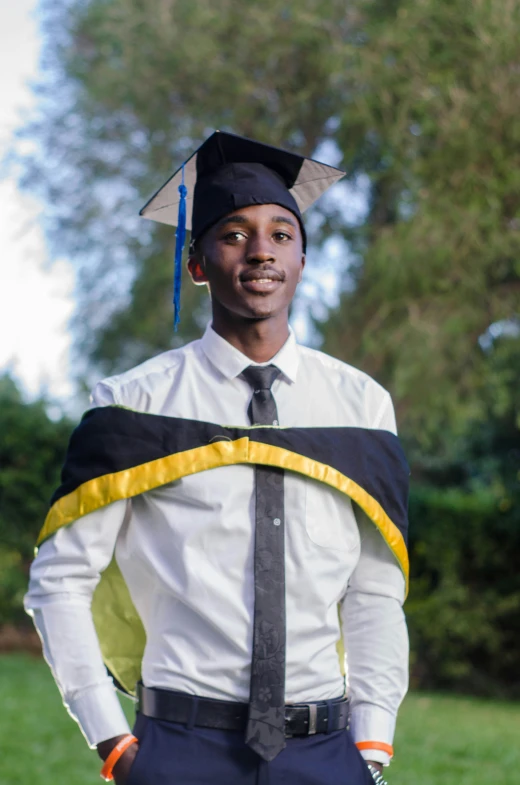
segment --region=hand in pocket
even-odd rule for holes
[[[114,766],[113,772],[115,785],[126,785],[132,768],[139,749],[139,744],[132,744],[123,754]]]

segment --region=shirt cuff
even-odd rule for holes
[[[382,743],[392,745],[395,728],[395,716],[381,707],[367,703],[359,703],[353,707],[351,714],[350,729],[354,742],[376,741]],[[381,750],[365,749],[359,752],[365,760],[372,760],[387,766],[390,762],[391,758],[389,754]]]
[[[95,748],[97,744],[113,737],[130,733],[130,728],[113,686],[104,684],[96,686],[81,692],[73,698],[67,696],[66,705],[70,714],[78,723],[90,747]]]

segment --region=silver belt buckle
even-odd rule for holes
[[[317,730],[317,704],[308,704],[309,714],[309,722],[308,735],[312,735],[316,734]]]

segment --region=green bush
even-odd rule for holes
[[[60,470],[72,426],[68,420],[52,421],[46,411],[46,402],[42,400],[25,404],[15,382],[5,374],[0,380],[0,623],[23,623],[26,619],[21,603],[27,586],[29,566],[33,556],[35,542],[46,515],[50,498],[59,481]]]
[[[455,689],[480,694],[520,697],[520,574],[517,563],[520,546],[520,518],[518,506],[500,491],[487,488],[472,491],[416,485],[412,487],[410,502],[411,541],[410,546],[412,576],[410,594],[406,607],[412,648],[412,679],[416,686]]]

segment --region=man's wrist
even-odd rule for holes
[[[106,760],[111,752],[121,740],[125,738],[129,734],[122,734],[117,736],[116,736],[98,743],[96,747],[99,757],[104,761]]]
[[[136,755],[138,739],[133,734],[129,733],[120,737],[115,737],[99,744],[98,747],[98,754],[102,757],[106,756],[101,772],[101,777],[106,781],[113,781],[116,774],[119,782],[121,773],[125,782]]]

